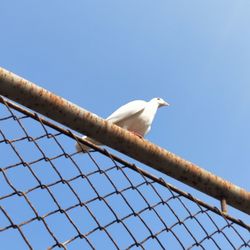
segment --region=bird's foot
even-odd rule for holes
[[[143,139],[143,136],[140,134],[134,131],[129,131],[132,133],[137,136],[141,139]]]

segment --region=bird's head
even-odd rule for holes
[[[158,103],[158,107],[167,106],[169,106],[169,103],[168,103],[161,98],[157,97],[158,98],[153,98],[152,100]]]

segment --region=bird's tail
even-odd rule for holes
[[[78,143],[77,142],[75,146],[77,151],[77,152],[81,152],[85,153],[91,150],[91,148],[86,145]],[[84,136],[81,138],[88,142],[92,143],[96,145],[100,145],[102,144],[89,137],[85,136]]]

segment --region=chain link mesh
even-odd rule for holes
[[[76,135],[55,123],[47,120],[1,97],[0,112],[0,218],[0,240],[2,249],[154,249],[250,249],[250,227],[240,220],[234,218],[180,190],[134,165],[123,160],[104,149],[100,149],[94,146],[92,151],[84,154],[75,151],[75,141],[84,142]]]

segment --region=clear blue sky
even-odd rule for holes
[[[146,138],[157,144],[250,191],[249,175],[250,149],[250,117],[249,113],[250,101],[250,28],[249,1],[216,0],[204,1],[175,1],[161,0],[157,1],[139,0],[116,1],[112,0],[37,1],[31,0],[2,0],[1,5],[1,13],[0,66],[12,71],[65,98],[103,117],[108,116],[114,109],[131,100],[138,99],[149,99],[160,96],[172,105],[159,111],[150,133]]]

